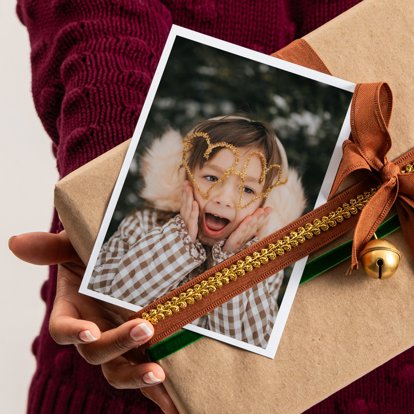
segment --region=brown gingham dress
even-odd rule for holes
[[[222,248],[225,240],[218,242],[211,247],[205,246],[198,240],[192,241],[185,224],[180,214],[173,215],[153,209],[136,210],[123,219],[117,230],[102,247],[88,287],[97,292],[143,307],[211,267],[223,261],[235,253],[224,252]],[[266,349],[278,310],[277,298],[283,278],[283,270],[250,289],[233,298],[208,314],[193,321],[195,325]],[[252,238],[243,248],[257,242],[257,238]]]

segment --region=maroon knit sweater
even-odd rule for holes
[[[294,39],[303,35],[357,3],[360,0],[262,0],[258,1],[242,0],[49,0],[18,0],[17,13],[30,34],[33,96],[38,115],[52,140],[60,176],[65,175],[131,136],[172,23],[192,29],[268,54],[272,53]],[[134,413],[159,412],[158,408],[135,390],[117,391],[107,384],[99,367],[90,366],[79,356],[74,347],[56,345],[48,334],[48,321],[55,293],[56,268],[52,266],[48,280],[43,286],[41,294],[46,304],[46,316],[40,333],[33,345],[33,351],[37,359],[37,368],[30,390],[28,412],[33,413]],[[414,389],[414,351],[410,350],[312,408],[311,413],[343,412],[348,413],[403,413],[412,410]],[[61,226],[55,215],[52,227],[53,232],[61,230]]]

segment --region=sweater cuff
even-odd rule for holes
[[[244,249],[249,247],[254,244],[258,242],[260,240],[256,237],[252,238],[252,239],[245,243],[245,245],[240,248],[236,251],[230,252],[223,251],[223,247],[226,241],[227,240],[223,240],[218,242],[213,245],[212,250],[212,254],[213,260],[215,265],[225,260]]]
[[[197,238],[195,242],[193,242],[190,236],[186,225],[181,215],[177,214],[173,219],[174,223],[178,229],[181,238],[183,242],[186,249],[194,260],[201,263],[205,261],[207,256],[204,248],[201,243]]]

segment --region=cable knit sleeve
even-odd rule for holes
[[[20,0],[16,9],[21,20],[28,28],[31,43],[32,89],[36,109],[47,132],[52,138],[60,175],[63,176],[121,142],[131,137],[172,22],[168,9],[158,0],[87,0],[38,0],[34,1]]]
[[[342,13],[362,1],[360,0],[337,0],[333,1],[321,0],[298,0],[294,1],[288,2],[289,13],[291,18],[295,23],[296,29],[295,38],[301,37],[317,28],[324,23]]]

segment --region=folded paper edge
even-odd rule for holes
[[[54,191],[54,204],[56,208],[60,219],[74,248],[84,263],[87,264],[95,242],[97,232],[102,222],[95,223],[87,217],[85,217],[79,209],[78,203],[73,191],[67,191],[73,188],[79,188],[79,176],[86,180],[89,176],[94,175],[98,164],[102,165],[108,163],[107,170],[114,170],[114,179],[111,185],[114,185],[121,169],[125,155],[131,140],[129,139],[85,164],[64,177],[56,183]],[[104,205],[105,212],[108,205]],[[83,229],[81,234],[78,229]],[[112,195],[113,186],[110,192]],[[71,198],[68,194],[72,194]]]

